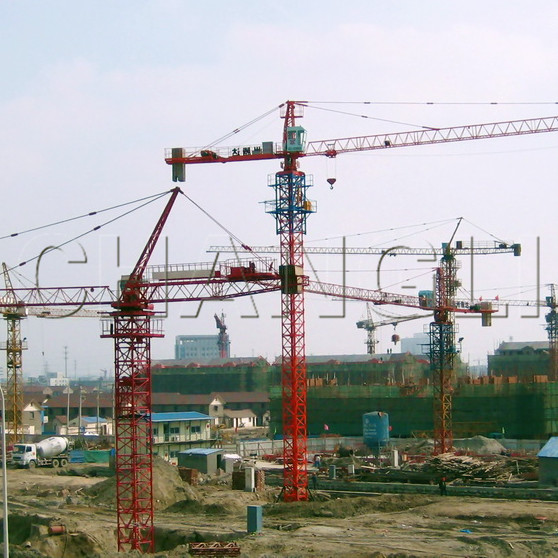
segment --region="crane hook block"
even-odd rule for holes
[[[172,163],[172,178],[173,182],[185,182],[185,163]],[[185,154],[183,148],[172,148],[171,152],[171,156],[173,159],[178,158],[184,158]]]

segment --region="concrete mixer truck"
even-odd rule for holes
[[[12,465],[21,468],[25,467],[31,469],[49,466],[54,468],[63,467],[68,464],[69,456],[70,442],[66,437],[55,437],[47,438],[36,443],[17,443],[13,445],[12,460]]]

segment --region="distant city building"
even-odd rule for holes
[[[194,359],[199,358],[206,359],[219,358],[218,335],[184,335],[175,337],[175,359]]]
[[[502,342],[496,350],[494,355],[488,355],[488,374],[491,376],[497,376],[525,378],[532,379],[533,376],[539,376],[548,375],[550,362],[549,357],[549,345],[548,341],[531,341],[529,342]]]
[[[48,385],[52,387],[68,386],[70,382],[68,377],[59,372],[55,373],[47,373]]]
[[[412,338],[401,338],[401,353],[410,353],[414,355],[428,355],[429,351],[429,335],[426,333],[415,333]]]

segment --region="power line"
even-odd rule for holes
[[[87,217],[89,217],[133,204],[142,202],[146,200],[157,199],[167,194],[168,191],[165,192],[142,198],[133,201],[127,202],[107,208],[99,210],[57,221],[18,232],[9,234],[4,236],[0,236],[0,241],[8,238],[12,238],[47,228],[67,223]]]
[[[114,206],[114,208],[118,207],[122,207],[139,201],[146,200],[145,202],[138,206],[97,226],[68,240],[65,241],[55,246],[52,246],[41,252],[41,254],[35,256],[12,267],[8,271],[21,267],[29,263],[37,260],[47,253],[61,248],[87,235],[97,231],[106,226],[152,203],[170,192],[166,192],[144,198],[118,206]],[[83,215],[80,217],[88,216],[99,212]],[[66,222],[76,219],[76,218],[73,219],[68,219]]]

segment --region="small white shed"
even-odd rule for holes
[[[551,437],[539,452],[537,455],[539,463],[539,485],[546,486],[558,486],[558,437]]]

